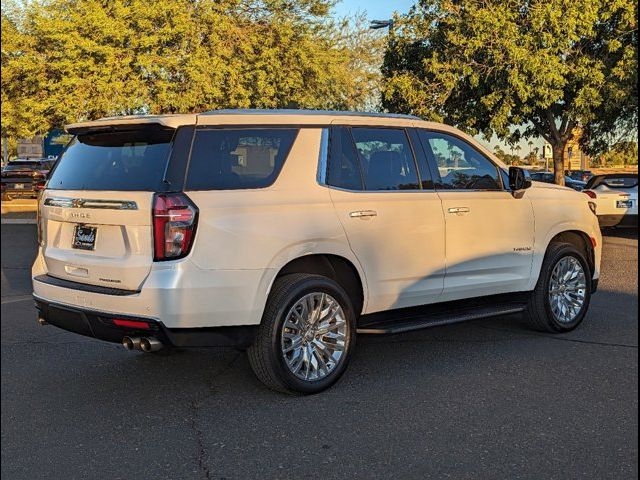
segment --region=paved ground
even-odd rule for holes
[[[296,399],[267,391],[253,376],[244,355],[232,350],[193,350],[166,357],[125,352],[121,348],[64,332],[51,327],[37,327],[29,296],[29,265],[35,248],[33,225],[2,225],[2,479],[73,478],[235,479],[311,477],[330,478],[558,478],[630,479],[638,477],[638,343],[637,236],[626,231],[606,238],[602,286],[582,327],[569,335],[549,336],[530,332],[515,318],[494,319],[386,338],[360,337],[356,359],[341,382],[324,394]]]

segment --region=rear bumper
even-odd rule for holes
[[[106,287],[101,287],[49,277],[45,258],[39,253],[32,270],[34,296],[51,303],[77,308],[109,313],[117,316],[155,319],[170,329],[183,329],[256,325],[260,323],[271,279],[274,275],[270,270],[201,270],[187,259],[155,265],[138,290],[123,290]]]
[[[117,315],[109,313],[52,303],[34,296],[39,315],[46,323],[71,332],[109,342],[121,343],[124,336],[136,337],[155,337],[167,346],[184,347],[209,347],[222,346],[247,347],[252,344],[257,330],[257,326],[242,326],[201,328],[169,329],[161,322],[154,319]],[[140,321],[147,323],[148,328],[143,329],[118,326],[114,324],[113,319]]]
[[[598,216],[598,220],[601,227],[638,227],[638,214],[621,214],[619,215],[602,215]]]

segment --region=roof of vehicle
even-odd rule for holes
[[[388,125],[407,126],[414,125],[417,121],[424,126],[430,123],[422,121],[419,117],[411,115],[371,112],[315,110],[275,109],[222,109],[209,111],[198,114],[137,115],[108,117],[96,120],[76,123],[65,126],[67,131],[74,134],[111,127],[123,125],[158,124],[172,128],[176,128],[183,125],[242,125],[254,124],[318,125],[329,125],[333,123],[350,124]],[[256,115],[260,117],[259,123],[255,119]]]
[[[468,142],[488,155],[497,164],[503,168],[507,168],[494,154],[470,136],[462,133],[454,127],[445,124],[423,121],[417,116],[372,112],[365,112],[318,110],[264,109],[223,109],[194,114],[140,115],[111,117],[67,125],[65,130],[74,135],[120,127],[156,124],[171,128],[177,128],[184,125],[215,126],[230,125],[234,126],[253,125],[327,126],[334,125],[348,125],[402,127],[417,127],[437,130],[454,135],[463,136]],[[261,117],[256,121],[257,116]]]

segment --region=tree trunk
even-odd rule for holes
[[[564,170],[564,154],[565,150],[566,142],[560,142],[552,144],[552,149],[554,169],[554,180],[556,184],[564,186],[565,182],[564,177],[565,177]]]
[[[2,139],[3,147],[3,165],[6,165],[8,162],[9,153],[8,146],[8,139],[5,135]]]

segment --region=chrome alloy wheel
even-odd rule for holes
[[[297,377],[306,381],[319,380],[324,378],[334,371],[344,355],[348,333],[348,325],[341,307],[333,297],[325,293],[315,292],[306,295],[296,302],[287,314],[283,325],[281,337],[281,349],[283,357],[290,371]]]
[[[549,285],[549,300],[552,312],[556,320],[562,323],[570,323],[578,316],[585,302],[587,292],[586,275],[582,265],[575,257],[567,256],[560,259],[553,269]]]

